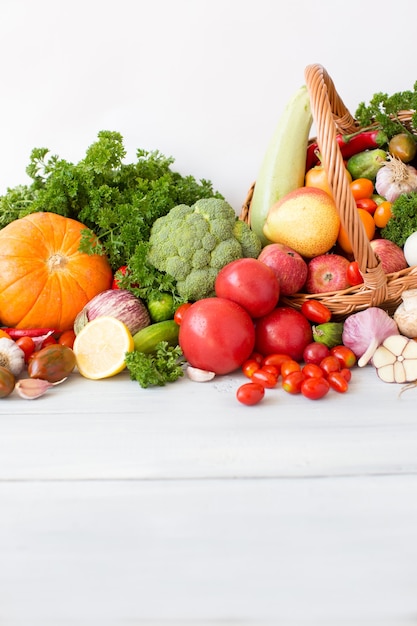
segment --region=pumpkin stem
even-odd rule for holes
[[[47,264],[48,266],[48,270],[51,271],[62,269],[66,266],[68,261],[67,257],[61,254],[57,253],[56,253],[49,257]]]

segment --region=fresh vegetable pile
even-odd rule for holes
[[[27,170],[32,182],[9,190],[0,199],[0,339],[0,395],[5,398],[15,391],[24,399],[37,399],[56,385],[70,379],[74,370],[93,381],[116,375],[124,369],[143,388],[171,383],[186,375],[193,381],[206,382],[237,371],[249,379],[235,391],[238,402],[248,405],[257,404],[275,387],[316,401],[331,392],[347,393],[353,369],[371,364],[382,381],[414,384],[417,377],[417,290],[406,291],[394,316],[373,305],[340,321],[320,299],[308,298],[299,311],[283,302],[283,298],[303,291],[312,295],[359,287],[364,281],[339,216],[317,146],[308,141],[312,119],[306,87],[296,92],[284,111],[265,155],[253,193],[250,225],[240,218],[209,181],[181,175],[172,169],[173,160],[157,152],[137,151],[136,163],[126,163],[122,135],[103,130],[79,163],[70,163],[42,149],[33,149]],[[361,103],[356,114],[364,129],[350,135],[338,135],[337,142],[345,160],[346,174],[365,231],[386,273],[398,272],[417,263],[417,137],[395,117],[395,111],[417,106],[417,82],[414,91],[390,95],[376,94],[368,105]]]

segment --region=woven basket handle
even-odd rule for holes
[[[339,213],[342,225],[347,232],[354,256],[364,277],[364,283],[372,292],[370,306],[375,306],[387,299],[387,278],[379,261],[373,251],[357,211],[356,204],[350,189],[349,182],[345,173],[345,165],[336,138],[337,131],[346,134],[360,130],[359,126],[351,115],[338,94],[332,80],[325,69],[319,63],[305,67],[305,78],[310,97],[313,118],[316,126],[317,140],[322,162],[327,174],[328,179]]]

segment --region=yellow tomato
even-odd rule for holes
[[[368,199],[374,194],[374,186],[373,182],[369,179],[363,178],[358,178],[350,182],[350,188],[355,200]]]
[[[373,216],[375,223],[378,228],[384,228],[392,216],[392,212],[391,209],[392,203],[388,201],[385,201],[379,204],[374,213]]]
[[[367,211],[363,209],[358,208],[357,210],[360,218],[365,228],[366,233],[369,240],[371,241],[375,234],[375,222],[373,216]],[[340,225],[339,233],[337,241],[339,245],[345,253],[352,254],[353,250],[350,242],[348,236],[347,231]]]
[[[322,165],[318,165],[313,167],[306,172],[305,179],[305,187],[315,187],[323,190],[331,196],[332,194],[325,169]],[[346,168],[345,173],[349,182],[349,184],[353,181],[350,173]]]

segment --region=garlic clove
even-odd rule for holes
[[[388,350],[398,357],[398,356],[402,355],[409,342],[409,338],[402,335],[391,335],[385,339],[382,345]]]
[[[206,382],[211,380],[215,377],[215,373],[211,371],[205,370],[188,365],[186,371],[187,375],[192,381],[197,382]]]
[[[379,368],[384,366],[391,365],[391,366],[395,363],[397,359],[397,355],[393,353],[393,352],[383,345],[381,345],[375,352],[373,356],[372,361],[374,367]]]
[[[417,380],[417,358],[413,359],[405,359],[403,363],[405,377],[405,381],[413,381]]]
[[[29,378],[25,378],[27,379],[22,379],[16,382],[15,389],[18,394],[21,398],[31,400],[39,398],[43,395],[52,387],[63,382],[67,379],[65,378],[55,383],[51,383],[45,380],[41,379]]]

